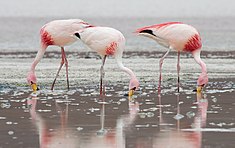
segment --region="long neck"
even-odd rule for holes
[[[34,72],[35,70],[35,68],[42,58],[46,50],[47,46],[42,45],[40,49],[39,49],[35,58],[31,66],[31,71]]]
[[[136,77],[132,70],[128,68],[123,65],[122,60],[121,58],[116,58],[117,63],[120,69],[125,72],[129,74],[131,78],[132,80],[132,78],[136,78]]]
[[[202,73],[205,74],[207,73],[207,69],[206,64],[202,61],[200,57],[200,52],[202,51],[199,50],[197,51],[196,51],[192,53],[196,62],[201,66]]]

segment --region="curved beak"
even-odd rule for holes
[[[196,91],[198,92],[196,93],[201,93],[203,87],[202,86],[198,86]]]
[[[201,93],[202,89],[203,91],[203,86],[198,86],[197,88],[192,91],[194,92]]]
[[[132,89],[130,90],[129,91],[128,95],[129,97],[133,96],[134,92],[134,90]]]
[[[38,88],[36,83],[31,83],[31,87],[34,93],[35,92],[40,89]]]
[[[130,97],[133,96],[134,92],[136,89],[136,87],[132,88],[129,90],[128,96]]]

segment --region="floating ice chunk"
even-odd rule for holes
[[[124,98],[119,99],[120,102],[124,102],[128,99]]]
[[[14,133],[14,131],[8,131],[9,136],[10,135],[13,135]]]
[[[218,111],[207,111],[208,114],[218,114]]]
[[[173,118],[177,120],[182,120],[180,119],[184,118],[184,115],[180,114],[178,114],[173,117]]]
[[[146,116],[146,114],[144,113],[139,113],[137,114],[141,117],[139,118],[145,118]]]
[[[0,117],[0,120],[5,120],[7,118],[5,117]]]
[[[153,102],[147,102],[144,104],[149,105],[156,104]]]
[[[7,121],[6,123],[7,125],[11,125],[13,123],[11,121]]]
[[[190,111],[186,113],[186,116],[189,118],[191,118],[195,116],[195,113],[192,111]]]
[[[145,128],[151,126],[148,124],[145,125],[135,125],[136,128],[142,128],[140,127]]]
[[[217,102],[217,98],[213,98],[212,100],[215,104]]]
[[[167,111],[163,111],[164,114],[173,114],[175,112]]]
[[[11,106],[11,104],[9,103],[1,103],[1,108],[10,108]]]
[[[90,108],[89,110],[92,112],[101,110],[98,108]]]
[[[77,130],[80,131],[84,129],[82,127],[78,127]]]
[[[146,113],[147,117],[154,117],[154,113],[150,112],[148,112]]]
[[[51,110],[45,110],[39,109],[38,112],[51,112]]]
[[[100,136],[102,136],[106,134],[107,132],[107,130],[105,129],[101,129],[97,131],[97,135]]]

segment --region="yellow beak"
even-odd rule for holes
[[[130,97],[133,96],[134,92],[134,90],[130,89],[132,90],[129,90],[128,96]]]
[[[33,91],[34,92],[35,92],[39,89],[37,89],[37,86],[34,82],[32,85],[31,83],[31,87]]]
[[[202,90],[202,86],[198,86],[197,89],[197,93],[201,93]]]

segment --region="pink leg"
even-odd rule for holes
[[[180,70],[180,52],[178,50],[178,54],[177,67],[177,73],[178,79],[177,86],[178,88],[177,89],[179,93],[180,80],[179,74]]]
[[[104,66],[107,55],[106,54],[103,58],[102,63],[100,70],[100,96],[104,95],[105,87],[103,89],[103,80],[105,72],[104,71]]]
[[[66,68],[66,73],[67,85],[68,91],[69,89],[69,84],[68,71],[68,63],[65,52],[64,53],[64,49],[62,46],[61,49],[64,59]]]
[[[160,60],[159,63],[159,69],[160,73],[159,77],[158,90],[158,95],[160,95],[161,91],[161,86],[162,72],[162,66],[164,58],[167,56],[170,51],[170,47],[168,50]]]
[[[56,75],[56,76],[52,84],[51,89],[52,90],[53,90],[56,80],[59,75],[59,73],[64,63],[64,56],[63,51],[61,48],[62,55],[61,59],[61,63]]]

